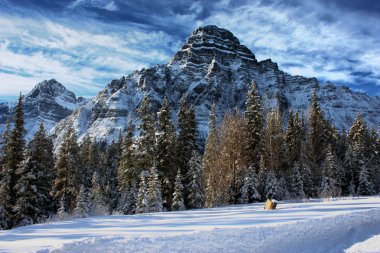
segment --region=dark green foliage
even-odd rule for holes
[[[247,96],[246,105],[245,117],[247,122],[248,129],[249,143],[248,149],[251,156],[252,165],[255,167],[258,167],[261,153],[262,137],[264,125],[264,118],[262,113],[262,109],[256,85],[253,81]]]
[[[320,169],[321,165],[324,160],[324,156],[326,151],[327,144],[328,144],[327,140],[326,131],[326,123],[322,109],[320,107],[317,96],[317,89],[314,89],[312,97],[312,102],[311,111],[309,119],[310,123],[310,129],[308,141],[308,148],[309,158],[310,164],[314,178],[315,185],[317,185],[321,182],[322,174]]]
[[[81,145],[80,148],[81,156],[83,164],[83,168],[81,170],[81,182],[86,191],[88,191],[91,187],[91,179],[93,172],[94,167],[94,163],[92,154],[93,150],[93,145],[94,145],[90,137],[86,136],[83,140]]]
[[[343,171],[341,166],[331,144],[330,144],[327,149],[326,157],[324,162],[322,166],[322,180],[320,190],[320,195],[323,197],[333,197],[340,196],[342,191]]]
[[[194,150],[191,158],[189,162],[189,170],[187,174],[187,180],[188,184],[186,185],[187,193],[188,193],[186,197],[189,209],[193,209],[202,208],[204,205],[205,198],[204,194],[203,175],[203,171],[201,157],[198,152]]]
[[[290,110],[288,122],[287,129],[284,136],[286,145],[286,156],[287,164],[288,168],[292,169],[294,167],[294,163],[300,161],[300,157],[302,144],[304,141],[304,130],[302,124],[302,122],[299,117],[298,113],[293,114],[292,110],[291,112]]]
[[[76,205],[76,198],[79,192],[79,187],[82,181],[80,171],[82,167],[81,159],[75,131],[73,128],[69,128],[65,135],[59,151],[57,161],[55,165],[56,177],[54,181],[53,190],[53,195],[56,200],[63,202],[61,206],[64,205],[66,213],[72,213]]]
[[[291,172],[289,186],[290,196],[293,198],[297,199],[301,199],[305,197],[304,187],[303,183],[302,172],[301,168],[298,162],[295,162],[293,166],[293,168]]]
[[[17,199],[15,186],[17,182],[18,178],[16,171],[21,164],[24,158],[25,141],[24,136],[25,131],[24,126],[24,116],[22,108],[23,106],[23,97],[20,95],[14,114],[14,128],[10,133],[8,126],[3,136],[3,146],[2,150],[3,156],[1,159],[0,180],[0,227],[7,229],[13,227],[13,207],[16,203]]]
[[[46,220],[53,210],[52,199],[50,195],[50,192],[52,188],[52,182],[55,176],[54,172],[53,145],[51,140],[46,135],[43,125],[41,124],[39,129],[29,144],[27,149],[26,158],[20,166],[17,172],[19,178],[15,188],[17,192],[17,201],[14,209],[15,211],[14,224],[21,226],[40,222]]]
[[[189,107],[186,101],[185,97],[182,97],[180,109],[178,115],[178,135],[176,148],[177,168],[181,171],[184,182],[183,182],[186,186],[189,182],[186,176],[189,170],[189,162],[191,158],[193,150],[196,150],[197,130],[197,126],[194,107],[192,106]],[[184,190],[184,195],[187,196],[187,189]],[[188,203],[185,197],[185,206],[187,207]]]
[[[182,178],[180,170],[178,170],[176,177],[174,186],[173,201],[171,208],[172,210],[177,211],[181,210],[185,210],[184,199],[183,195],[183,191]]]
[[[359,185],[359,175],[362,168],[366,168],[371,166],[370,161],[370,153],[371,155],[370,146],[371,148],[368,128],[361,115],[359,114],[352,126],[349,132],[347,141],[348,143],[345,160],[345,167],[346,171],[345,175],[346,179],[346,187],[345,185],[346,193],[353,188],[349,186],[353,186],[356,191]]]
[[[178,166],[183,174],[184,176],[188,171],[188,163],[192,155],[192,151],[196,149],[197,129],[197,125],[196,123],[194,107],[192,106],[189,107],[186,101],[185,97],[182,97],[180,109],[178,115],[178,132],[179,132],[177,140],[177,152]]]
[[[136,166],[138,170],[138,175],[142,171],[151,168],[154,164],[154,160],[155,154],[155,137],[154,120],[154,116],[151,112],[151,104],[148,96],[143,99],[137,111],[138,113],[138,118],[140,122],[139,128],[140,134],[137,145],[138,146],[136,154],[136,160],[137,164]]]
[[[175,128],[172,121],[172,115],[170,105],[166,96],[162,102],[161,107],[157,115],[157,135],[156,147],[157,153],[156,157],[157,165],[161,181],[164,182],[163,187],[162,195],[164,202],[166,208],[171,206],[172,191],[172,187],[170,182],[174,182],[176,173],[176,162],[175,158],[176,138]]]
[[[107,148],[106,152],[103,157],[103,172],[101,169],[100,179],[104,202],[108,209],[108,213],[112,213],[112,211],[116,209],[119,196],[118,188],[117,175],[117,170],[119,166],[121,154],[120,142],[112,142],[110,146]]]
[[[135,156],[135,152],[133,146],[133,140],[134,128],[133,124],[132,117],[130,117],[129,123],[126,135],[124,137],[121,149],[121,156],[118,171],[118,181],[119,189],[121,193],[125,191],[131,181],[133,180],[137,181],[138,176],[137,171],[135,168],[135,162],[134,160]]]

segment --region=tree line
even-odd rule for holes
[[[28,144],[24,139],[24,120],[21,95],[15,110],[13,130],[8,122],[0,142],[0,228],[4,229],[42,222],[56,216],[60,218],[118,213],[127,214],[192,209],[261,201],[269,197],[280,199],[302,199],[312,197],[328,197],[346,195],[372,195],[380,191],[380,133],[368,128],[360,113],[349,131],[339,131],[325,119],[314,89],[307,117],[300,112],[287,112],[286,117],[277,109],[264,114],[256,86],[253,82],[247,95],[245,112],[237,110],[226,113],[222,119],[217,117],[216,105],[212,105],[209,122],[209,131],[203,154],[200,153],[195,109],[183,98],[180,104],[177,127],[173,122],[172,111],[168,98],[163,98],[159,112],[153,112],[149,96],[144,98],[137,109],[138,125],[136,130],[131,115],[126,132],[120,132],[118,140],[108,143],[86,137],[79,143],[74,128],[69,128],[66,132],[57,154],[53,155],[53,143],[42,125]]]

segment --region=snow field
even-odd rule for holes
[[[129,216],[116,215],[108,216],[103,216],[22,227],[6,231],[0,231],[0,252],[37,252],[41,253],[50,252],[345,252],[380,252],[379,238],[380,230],[380,197],[376,197],[348,199],[323,202],[316,200],[304,203],[279,203],[277,211],[263,211],[263,203],[259,203],[189,211],[144,214]]]

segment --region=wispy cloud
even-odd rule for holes
[[[155,32],[136,30],[117,32],[105,32],[101,29],[91,32],[84,27],[78,29],[64,23],[55,22],[49,19],[41,19],[0,16],[0,26],[7,28],[0,31],[0,73],[0,96],[16,94],[20,91],[26,92],[39,81],[49,78],[55,78],[80,95],[96,94],[109,80],[128,74],[134,70],[151,65],[153,63],[160,63],[168,60],[172,52],[172,48],[175,44],[169,36],[162,32]],[[160,47],[154,45],[160,41]]]
[[[118,11],[119,9],[118,5],[113,1],[103,0],[74,0],[76,1],[72,1],[67,7],[73,9],[73,8],[84,7],[93,7],[103,9],[109,11]]]
[[[205,24],[213,24],[229,29],[247,46],[253,51],[259,60],[271,58],[279,64],[280,68],[290,73],[328,80],[364,91],[372,95],[379,93],[380,79],[380,25],[380,5],[368,0],[357,1],[321,0],[306,1],[296,0],[283,1],[277,0],[260,1],[242,0],[199,1],[183,0],[176,1],[166,0],[157,1],[143,0],[75,0],[53,1],[23,0],[0,0],[0,97],[12,95],[17,95],[19,91],[27,91],[41,80],[54,77],[79,95],[94,95],[111,79],[126,75],[136,69],[167,62],[195,27]]]
[[[314,76],[324,80],[334,81],[342,84],[355,85],[357,78],[361,78],[360,71],[372,70],[380,75],[379,65],[380,53],[378,49],[379,39],[375,33],[379,31],[379,27],[373,28],[372,24],[380,22],[380,17],[366,17],[360,12],[345,13],[336,6],[324,7],[316,1],[308,1],[294,6],[281,4],[277,2],[270,4],[264,4],[260,2],[243,5],[233,10],[227,8],[217,10],[208,18],[200,23],[213,23],[226,27],[234,32],[237,37],[241,39],[242,43],[250,47],[259,59],[271,58],[279,64],[281,68],[290,73],[312,77]],[[370,84],[379,83],[379,79],[374,76],[365,80]],[[330,15],[338,16],[339,20],[333,20],[326,18]],[[357,20],[367,20],[361,23]],[[365,35],[364,30],[370,31]],[[369,20],[371,20],[370,24],[366,24]]]

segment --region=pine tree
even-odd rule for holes
[[[347,134],[345,129],[343,128],[341,132],[338,134],[336,148],[336,154],[339,161],[342,165],[344,163],[345,155],[347,151],[347,144],[348,146],[347,139]]]
[[[260,97],[259,97],[256,85],[253,81],[248,93],[246,101],[246,106],[245,117],[247,122],[249,146],[247,147],[251,157],[251,161],[253,166],[257,167],[260,157],[264,122],[263,118],[262,109],[260,102]]]
[[[372,149],[371,154],[371,162],[373,165],[373,172],[374,177],[373,181],[375,186],[375,190],[376,192],[380,192],[380,128],[379,131],[374,133],[373,132],[372,138],[372,142],[371,140],[372,146],[371,144]]]
[[[9,187],[10,171],[7,169],[6,164],[7,157],[6,156],[6,147],[7,149],[11,131],[10,126],[9,120],[8,118],[5,129],[2,135],[0,146],[0,229],[6,229],[11,227],[10,214],[11,216],[10,210],[11,212],[12,207],[10,203],[10,197],[9,195],[10,191]]]
[[[309,141],[308,139],[309,145],[309,158],[312,171],[314,176],[315,184],[318,185],[321,180],[321,173],[320,169],[322,161],[323,161],[327,145],[325,121],[322,109],[320,107],[317,96],[317,91],[318,90],[314,89],[312,97],[312,105],[310,115],[310,126]]]
[[[266,187],[267,175],[267,170],[265,167],[265,161],[263,157],[261,157],[259,166],[258,179],[258,184],[257,189],[261,198],[261,200],[265,200],[266,196],[265,187]]]
[[[345,172],[346,184],[346,191],[353,188],[349,186],[354,186],[355,189],[357,189],[359,185],[359,177],[360,171],[363,166],[368,166],[369,156],[371,153],[369,149],[370,145],[369,140],[369,132],[366,124],[363,119],[360,113],[355,120],[349,132],[348,137],[348,145],[345,160],[346,174]]]
[[[331,144],[330,143],[327,149],[326,157],[323,166],[323,175],[332,178],[334,183],[335,190],[337,191],[335,194],[340,195],[342,191],[343,180],[344,176],[344,172],[342,167],[335,153]]]
[[[369,164],[364,162],[365,161],[359,161],[359,170],[360,168],[359,176],[358,193],[361,195],[371,195],[375,194],[375,186],[373,182],[373,176],[370,169]]]
[[[136,180],[139,174],[136,174],[134,157],[135,159],[135,154],[133,146],[133,142],[134,128],[132,116],[131,115],[129,122],[126,135],[125,135],[122,146],[122,150],[120,162],[120,165],[118,169],[118,179],[119,191],[121,192],[125,191],[126,188],[131,180]]]
[[[24,158],[25,141],[24,138],[25,131],[24,124],[23,101],[23,96],[20,95],[17,106],[16,105],[14,116],[14,127],[11,133],[9,141],[9,145],[8,149],[10,154],[7,161],[9,168],[12,172],[11,177],[11,190],[12,204],[16,203],[16,192],[14,188],[17,181],[16,171],[19,165],[20,165]]]
[[[275,196],[277,200],[281,200],[290,199],[290,194],[288,188],[287,178],[284,176],[279,176],[277,180],[277,189],[276,196]]]
[[[145,173],[143,170],[140,175],[140,183],[137,198],[136,213],[145,213],[149,212],[149,202],[147,186],[146,181]]]
[[[302,178],[303,182],[304,190],[306,197],[311,197],[316,195],[316,188],[312,179],[312,173],[310,167],[308,163],[301,162],[300,165],[302,174]]]
[[[303,182],[301,170],[301,168],[298,162],[295,162],[290,176],[290,188],[289,186],[290,194],[291,198],[297,199],[304,198],[305,196]]]
[[[87,191],[91,188],[91,179],[93,172],[93,165],[91,153],[92,153],[92,146],[93,144],[91,138],[87,135],[83,140],[81,145],[80,148],[80,155],[82,159],[83,163],[83,167],[81,171],[81,182]]]
[[[121,197],[119,202],[119,206],[118,210],[124,214],[133,214],[136,212],[137,194],[137,185],[135,180],[131,180],[129,184],[124,190],[121,194]]]
[[[5,126],[5,128],[1,136],[0,141],[0,176],[2,167],[5,162],[5,160],[4,162],[6,152],[6,148],[8,144],[11,132],[9,119],[7,119]],[[0,179],[1,181],[1,177]]]
[[[265,198],[270,198],[270,199],[279,197],[278,196],[279,191],[278,182],[278,181],[273,171],[271,170],[267,170],[266,172],[266,176],[264,192],[265,194],[263,195],[267,197]]]
[[[187,198],[188,208],[192,209],[203,208],[205,199],[204,192],[204,186],[202,181],[203,179],[203,170],[201,162],[201,157],[198,152],[194,150],[191,158],[189,162],[189,170],[187,174],[187,181],[188,183],[186,187],[188,193]]]
[[[335,196],[336,190],[334,184],[335,186],[335,183],[332,178],[327,177],[323,176],[321,183],[319,196],[325,198],[327,198]]]
[[[282,124],[281,114],[280,114],[279,110],[273,110],[268,114],[267,119],[267,126],[265,130],[265,147],[266,159],[269,169],[274,170],[278,176],[283,168],[284,160],[284,146]]]
[[[9,135],[9,139],[4,139],[5,144],[2,161],[2,168],[0,171],[0,219],[0,227],[7,229],[12,227],[13,208],[16,203],[17,197],[17,193],[15,188],[18,178],[16,172],[24,158],[25,141],[24,136],[25,131],[24,126],[23,101],[23,96],[20,95],[14,114],[14,127]]]
[[[196,149],[197,131],[197,125],[195,115],[195,110],[193,106],[188,106],[188,105],[184,96],[181,101],[180,108],[178,114],[178,132],[179,130],[177,141],[177,166],[183,174],[182,175],[185,180],[185,185],[189,184],[186,180],[187,180],[186,175],[189,169],[188,165],[190,158],[191,160],[192,151]],[[186,200],[185,198],[185,206],[187,206]],[[186,189],[184,194],[187,194]]]
[[[12,211],[13,207],[11,203],[10,188],[10,183],[9,183],[11,180],[10,171],[6,164],[3,166],[0,185],[0,229],[8,229],[12,227]]]
[[[285,133],[286,153],[286,159],[288,168],[293,168],[294,163],[298,161],[299,163],[300,158],[301,148],[304,137],[303,128],[302,123],[297,113],[293,114],[292,110],[291,112],[290,110],[288,122],[287,129]]]
[[[320,190],[320,196],[325,197],[332,197],[339,196],[341,193],[341,179],[342,175],[340,164],[338,164],[337,158],[334,152],[333,153],[332,145],[330,144],[327,149],[328,150],[326,156],[325,160],[322,167],[323,168],[322,173],[322,180]]]
[[[158,177],[158,173],[157,168],[153,166],[150,170],[150,173],[148,185],[148,194],[149,212],[161,212],[163,211],[163,207],[161,189],[161,183]]]
[[[83,184],[80,188],[80,189],[76,202],[76,206],[74,210],[74,215],[78,218],[84,218],[88,217],[90,212],[89,203],[89,196],[85,186]]]
[[[53,145],[50,139],[46,135],[43,125],[41,123],[40,127],[29,144],[27,149],[26,158],[17,170],[17,174],[19,178],[15,188],[17,191],[17,201],[14,209],[15,211],[14,223],[21,226],[36,223],[45,220],[51,212],[51,204],[52,200],[49,193],[50,193],[54,176],[53,165],[54,167],[53,152]]]
[[[311,170],[308,159],[307,152],[306,147],[307,149],[307,143],[302,141],[301,146],[300,159],[299,164],[302,177],[303,185],[303,187],[306,197],[309,197],[316,196],[316,191]]]
[[[210,111],[209,126],[209,130],[208,135],[205,146],[205,151],[202,162],[202,166],[204,169],[204,177],[203,181],[206,183],[205,200],[205,207],[213,207],[215,200],[215,194],[216,189],[215,189],[218,184],[218,179],[214,176],[219,168],[219,157],[220,159],[219,150],[219,132],[217,126],[217,121],[216,106],[214,103]]]
[[[154,163],[155,152],[155,137],[154,120],[154,116],[150,111],[151,103],[148,96],[143,99],[138,109],[138,114],[140,122],[139,128],[140,134],[138,141],[138,146],[136,154],[136,159],[138,170],[138,174],[141,171],[152,167]]]
[[[162,101],[161,107],[157,114],[157,142],[156,146],[157,152],[157,169],[166,177],[170,179],[174,179],[175,175],[175,163],[174,159],[175,143],[175,129],[171,117],[171,110],[167,96]]]
[[[65,195],[64,194],[60,196],[59,207],[57,213],[58,217],[62,220],[67,218],[69,215],[67,211],[68,207],[67,209],[67,202],[65,198]]]
[[[172,182],[170,182],[168,178],[163,178],[162,185],[163,206],[163,211],[170,211],[171,206],[172,202],[172,193],[174,189]]]
[[[119,195],[117,180],[117,171],[119,167],[119,161],[121,150],[120,145],[122,144],[119,142],[112,142],[107,148],[104,155],[103,164],[103,169],[105,169],[101,175],[102,191],[104,202],[110,214],[117,208]]]
[[[183,195],[183,191],[182,178],[180,170],[178,170],[177,175],[175,181],[174,191],[173,195],[172,210],[177,211],[181,210],[185,210],[184,200]]]
[[[244,179],[244,183],[242,188],[241,189],[241,198],[240,202],[244,204],[245,203],[251,203],[255,201],[260,201],[261,197],[257,189],[258,187],[258,177],[256,173],[254,168],[251,165],[247,170]]]
[[[156,159],[157,163],[157,168],[160,175],[160,179],[164,182],[162,194],[166,208],[171,206],[172,190],[171,184],[168,182],[173,182],[175,178],[176,165],[175,156],[175,151],[176,139],[175,128],[172,122],[171,115],[171,109],[167,98],[166,96],[162,102],[161,107],[157,115],[157,141],[156,145],[157,155]]]
[[[81,180],[80,169],[82,168],[81,161],[77,139],[74,128],[69,128],[65,135],[59,151],[57,161],[55,165],[56,177],[54,181],[53,190],[53,195],[55,199],[62,201],[67,201],[64,204],[67,209],[65,211],[71,214],[74,209],[76,204],[76,198],[79,192],[78,186],[81,185]],[[61,197],[64,195],[64,198]]]
[[[105,202],[103,183],[98,171],[94,171],[91,182],[92,188],[91,186],[90,193],[90,213],[94,215],[102,215],[106,214],[108,210],[107,206]]]

